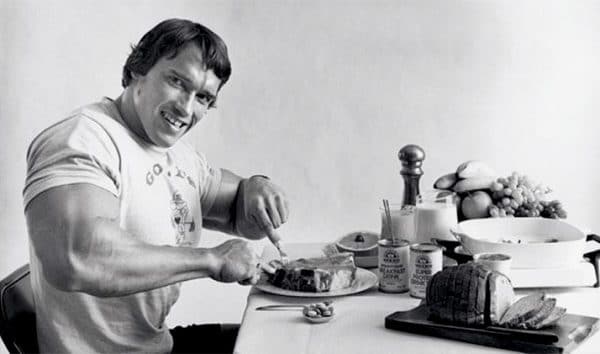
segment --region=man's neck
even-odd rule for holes
[[[148,141],[148,138],[144,130],[140,120],[135,109],[133,99],[133,95],[130,89],[126,88],[120,96],[114,101],[124,122],[128,129],[135,133],[139,137],[145,141]]]

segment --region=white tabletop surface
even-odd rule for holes
[[[425,336],[387,329],[383,326],[385,317],[393,312],[410,310],[419,304],[420,300],[411,297],[407,294],[388,294],[380,292],[375,287],[362,293],[349,296],[329,298],[334,301],[335,316],[332,321],[322,324],[310,324],[302,318],[300,311],[255,311],[256,306],[271,304],[306,303],[319,301],[323,299],[288,297],[269,294],[253,288],[250,293],[235,348],[235,353],[244,354],[299,354],[408,353],[509,353],[510,351],[440,338]],[[569,313],[600,317],[600,289],[589,287],[579,288],[554,288],[542,289],[550,296],[556,297],[559,305],[567,308]],[[306,257],[313,255],[319,255],[322,244],[307,244],[291,244],[284,246],[291,258]],[[575,354],[598,353],[600,346],[600,334],[596,333],[577,348]],[[267,259],[274,257],[274,249],[266,247],[263,255]],[[522,291],[516,291],[518,296],[526,294]]]

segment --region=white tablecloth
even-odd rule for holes
[[[350,296],[332,298],[335,309],[335,316],[332,321],[322,324],[310,324],[303,319],[300,311],[256,311],[255,307],[268,304],[309,303],[323,300],[319,299],[286,297],[268,294],[256,289],[251,289],[235,348],[235,353],[244,354],[297,354],[406,353],[441,353],[447,354],[484,353],[506,353],[510,351],[456,341],[387,329],[383,326],[385,317],[393,312],[410,310],[420,303],[419,299],[412,298],[407,294],[386,294],[378,291],[376,287],[362,293]],[[549,296],[556,297],[559,305],[567,308],[569,313],[600,317],[600,288],[579,288],[543,289]],[[292,258],[319,254],[320,244],[288,244],[286,249]],[[600,353],[600,334],[597,333],[576,349],[575,354]],[[274,256],[273,250],[265,249],[265,258]],[[526,292],[517,291],[517,295],[522,295]]]

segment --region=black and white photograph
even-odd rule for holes
[[[529,0],[0,0],[0,199],[0,353],[234,353],[238,354],[547,353],[600,353],[600,185],[600,19],[600,0]]]

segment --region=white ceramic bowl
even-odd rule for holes
[[[582,260],[586,236],[584,232],[576,227],[564,221],[555,219],[537,218],[485,218],[468,220],[459,223],[452,232],[461,242],[464,249],[471,254],[484,253],[500,253],[512,256],[512,268],[557,268],[572,265]]]

